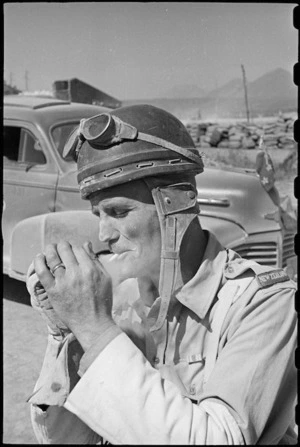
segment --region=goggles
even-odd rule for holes
[[[64,158],[71,156],[77,160],[79,151],[84,141],[89,142],[91,146],[97,149],[105,148],[112,145],[120,142],[125,139],[128,140],[132,140],[136,138],[137,134],[137,129],[121,120],[117,117],[111,115],[107,113],[103,113],[87,119],[82,119],[79,126],[70,136],[64,148],[63,155]]]
[[[197,150],[194,148],[183,148],[163,139],[147,134],[140,132],[133,126],[125,122],[113,115],[107,113],[103,113],[87,119],[82,119],[79,126],[70,136],[63,150],[63,158],[72,157],[76,162],[81,147],[86,140],[92,148],[100,150],[119,143],[125,140],[135,140],[137,139],[152,143],[157,145],[174,151],[182,155],[198,165],[203,166],[203,164],[201,156],[191,151]]]

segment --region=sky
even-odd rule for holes
[[[21,2],[4,3],[4,79],[22,90],[51,90],[54,80],[63,80],[75,77],[120,100],[133,99],[150,99],[162,96],[173,87],[191,84],[208,91],[221,86],[233,79],[242,77],[241,64],[245,67],[247,80],[251,82],[269,71],[278,68],[284,68],[292,73],[293,66],[297,61],[297,31],[293,26],[293,10],[298,3],[277,3],[155,2]]]

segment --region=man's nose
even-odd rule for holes
[[[99,239],[101,242],[105,242],[107,243],[115,240],[119,238],[119,233],[118,231],[114,226],[111,220],[108,216],[104,216],[100,218],[99,225]]]

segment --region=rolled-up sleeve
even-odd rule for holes
[[[31,406],[31,420],[33,429],[37,440],[39,444],[94,444],[101,443],[102,439],[99,435],[94,432],[81,420],[75,415],[64,408],[63,404],[70,391],[75,385],[80,378],[77,374],[80,358],[82,357],[83,351],[81,347],[73,335],[69,334],[66,338],[60,341],[49,335],[47,348],[41,372],[32,395],[27,399]]]

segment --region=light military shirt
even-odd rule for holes
[[[173,295],[166,322],[161,329],[151,333],[149,329],[157,317],[160,301],[159,297],[150,309],[144,306],[132,281],[124,284],[119,288],[118,300],[114,301],[113,316],[120,329],[112,341],[101,338],[85,354],[72,334],[63,339],[55,339],[50,336],[42,370],[33,394],[29,401],[32,405],[32,424],[39,443],[86,444],[110,443],[115,444],[262,444],[297,443],[293,427],[296,393],[296,369],[294,363],[296,343],[296,316],[294,300],[295,285],[282,270],[262,267],[257,264],[240,258],[236,253],[221,246],[213,235],[209,234],[207,246],[202,263],[196,275]]]

